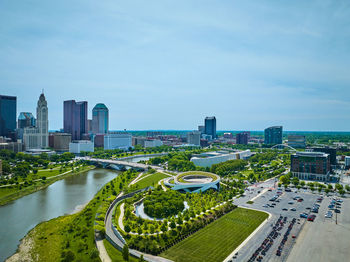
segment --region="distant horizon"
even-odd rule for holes
[[[194,129],[188,129],[190,130],[182,129],[184,130],[178,129],[143,129],[137,130],[139,129],[127,130],[109,130],[109,132],[157,132],[157,131],[162,132],[186,132],[197,131]],[[291,133],[289,132],[306,133],[350,133],[350,131],[325,131],[319,130],[315,131],[309,130],[283,130],[283,134],[284,132]],[[253,132],[264,132],[264,130],[218,130],[215,132],[242,132],[246,131]],[[49,132],[60,132],[60,130],[49,130]]]
[[[244,130],[260,130],[267,126],[282,125],[286,130],[337,131],[350,130],[350,26],[350,1],[340,1],[257,1],[231,1],[199,2],[191,0],[171,2],[157,1],[151,3],[122,1],[43,1],[35,2],[31,0],[25,2],[0,0],[0,94],[17,96],[18,112],[35,112],[36,103],[43,89],[48,103],[49,125],[54,130],[60,129],[63,124],[63,100],[88,101],[89,106],[88,113],[91,120],[91,109],[98,103],[104,103],[109,109],[110,129],[178,130],[195,129],[204,122],[205,116],[217,116],[217,129],[228,130],[234,127]]]

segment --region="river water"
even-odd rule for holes
[[[65,178],[56,182],[44,189],[16,200],[4,206],[0,206],[0,261],[3,261],[15,252],[20,241],[27,233],[31,229],[41,222],[46,221],[59,216],[72,213],[82,208],[82,206],[89,202],[102,186],[117,176],[118,173],[110,170],[102,169],[95,169],[90,171]]]

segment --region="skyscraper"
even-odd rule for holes
[[[213,140],[214,139],[216,138],[216,120],[215,116],[211,117],[206,117],[205,120],[205,134],[210,135],[211,135]]]
[[[12,96],[8,96],[0,95],[0,136],[4,136],[9,137],[13,136],[14,132],[16,128],[17,104],[16,97]]]
[[[104,134],[108,133],[108,128],[109,122],[108,124],[109,111],[107,107],[102,103],[97,103],[99,104],[96,104],[92,111],[92,130],[93,134]]]
[[[28,112],[22,112],[19,114],[18,121],[18,127],[19,129],[27,127],[34,127],[36,126],[36,122],[35,118],[32,113]]]
[[[72,140],[81,140],[83,135],[83,134],[87,133],[87,129],[88,125],[87,121],[88,111],[87,112],[88,105],[87,101],[77,102],[74,100],[67,100],[69,101],[64,101],[64,132],[66,133],[70,133],[72,136]]]
[[[282,126],[274,126],[272,127],[266,128],[264,132],[264,143],[267,144],[282,144],[282,134],[283,130]]]
[[[37,103],[37,118],[35,127],[31,126],[23,128],[23,140],[26,150],[33,149],[47,148],[49,145],[48,137],[49,139],[48,128],[48,111],[47,102],[43,93],[42,92]]]

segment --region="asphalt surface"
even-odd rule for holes
[[[262,183],[256,187],[255,186],[249,187],[249,192],[247,189],[245,196],[234,201],[234,203],[240,206],[252,208],[270,213],[271,217],[265,225],[239,250],[237,256],[230,261],[248,261],[252,255],[261,245],[267,237],[272,231],[273,227],[280,216],[284,219],[286,216],[286,220],[278,231],[278,236],[274,239],[272,244],[268,251],[262,257],[262,261],[286,261],[286,260],[299,236],[300,233],[304,226],[311,222],[305,220],[307,219],[300,218],[300,213],[305,212],[310,214],[310,210],[306,209],[306,207],[312,207],[319,195],[306,192],[301,192],[295,193],[295,189],[290,192],[286,192],[282,189],[283,194],[279,198],[279,202],[273,202],[268,200],[276,194],[277,190],[274,186],[274,180],[270,180]],[[293,218],[297,219],[296,220],[284,244],[280,257],[275,254]],[[292,198],[296,196],[299,196],[303,198],[304,202],[298,202]],[[262,205],[276,203],[276,206],[272,208],[270,207],[266,208]],[[253,204],[247,204],[246,201],[255,198]],[[316,214],[316,222],[320,214]],[[296,235],[296,239],[292,239],[292,235]],[[296,211],[291,211],[291,208],[296,208]],[[288,204],[291,200],[294,204]],[[281,210],[287,207],[287,211]],[[256,198],[257,194],[260,197]]]
[[[320,212],[316,220],[312,223],[308,223],[305,225],[303,230],[298,238],[297,242],[288,257],[287,262],[314,261],[325,261],[329,262],[346,261],[350,261],[350,199],[342,198],[343,202],[340,209],[341,213],[337,215],[337,224],[334,212],[332,218],[324,218],[328,210],[328,205],[333,197],[326,197],[322,203],[319,210]]]

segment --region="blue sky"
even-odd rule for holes
[[[261,130],[270,125],[283,125],[285,130],[319,130],[350,131],[350,1],[190,1],[115,1],[62,0],[56,1],[1,0],[0,5],[0,94],[17,95],[18,112],[25,111],[35,112],[36,102],[43,88],[48,101],[50,129],[60,129],[63,124],[63,101],[71,99],[88,101],[90,114],[94,104],[104,102],[110,110],[110,129],[195,129],[202,123],[205,116],[215,115],[217,119],[217,128],[221,130]]]

